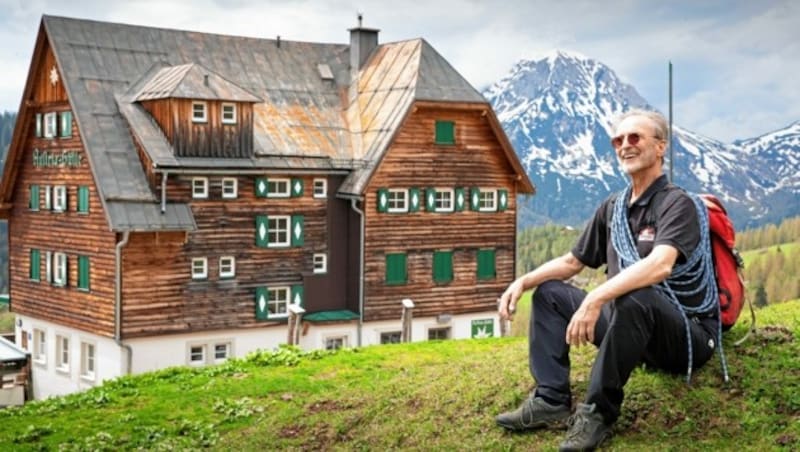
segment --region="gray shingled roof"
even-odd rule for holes
[[[167,169],[298,169],[308,171],[352,170],[341,191],[350,194],[360,194],[414,100],[450,101],[486,104],[486,100],[426,42],[420,39],[380,45],[360,71],[357,86],[350,86],[349,45],[267,40],[44,16],[43,24],[55,54],[85,145],[89,160],[113,230],[138,229],[184,229],[194,222],[185,214],[188,208],[175,205],[157,221],[145,204],[160,207],[160,197],[148,185],[131,136],[131,131],[157,167]],[[198,159],[176,158],[161,130],[135,100],[163,96],[179,96],[254,101],[254,157],[250,159]],[[327,65],[334,79],[320,73],[320,65]],[[204,74],[216,91],[204,86]]]

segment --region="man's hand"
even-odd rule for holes
[[[591,297],[591,292],[584,300],[579,308],[573,316],[567,328],[565,340],[570,346],[580,346],[589,343],[593,343],[596,323],[599,318],[603,304]]]
[[[498,309],[500,316],[503,320],[507,320],[511,318],[516,309],[516,305],[524,290],[521,280],[517,279],[509,285],[509,286],[498,300]]]

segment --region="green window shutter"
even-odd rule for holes
[[[470,189],[470,206],[471,210],[475,211],[479,211],[480,207],[480,200],[479,198],[480,190],[477,186]]]
[[[72,137],[72,115],[71,111],[66,111],[59,114],[60,124],[60,137]]]
[[[90,272],[89,260],[88,256],[78,256],[78,288],[88,290],[90,287],[89,280],[90,282]]]
[[[384,213],[388,211],[388,193],[389,193],[387,188],[380,188],[377,192],[377,202],[376,200],[377,208],[378,213]]]
[[[268,288],[266,287],[257,287],[255,293],[255,315],[257,320],[267,320],[269,317]]]
[[[479,280],[492,279],[496,278],[495,251],[496,250],[490,249],[477,250],[477,277]]]
[[[30,191],[29,208],[31,210],[38,211],[40,203],[39,198],[39,193],[40,187],[37,185],[32,185],[29,187]]]
[[[268,179],[264,177],[264,178],[259,177],[255,179],[255,193],[256,197],[267,197],[268,191]]]
[[[425,200],[426,210],[431,212],[435,212],[435,198],[436,192],[434,188],[425,188]]]
[[[291,237],[291,246],[302,246],[304,243],[304,215],[293,215],[291,218],[291,227],[290,231]]]
[[[30,249],[30,269],[29,273],[30,279],[36,281],[40,281],[40,251],[37,249]]]
[[[386,254],[386,284],[392,285],[405,284],[407,281],[407,272],[406,263],[407,259],[406,254],[402,253]]]
[[[454,191],[455,203],[455,211],[463,211],[466,203],[465,189],[461,187],[456,187]]]
[[[255,240],[256,246],[261,247],[268,247],[268,217],[264,215],[260,215],[255,217]]]
[[[35,137],[40,138],[43,136],[43,116],[40,112],[35,115]]]
[[[435,124],[435,144],[455,144],[454,121],[445,121],[437,120]]]
[[[291,299],[290,304],[296,304],[302,307],[304,306],[304,289],[303,285],[292,285],[291,288]]]
[[[82,212],[85,213],[89,212],[89,190],[87,186],[78,186],[78,212]]]
[[[291,180],[291,197],[299,197],[303,195],[304,191],[304,187],[303,180],[299,178],[295,178]]]
[[[499,189],[501,190],[498,190],[498,209],[499,211],[503,211],[507,210],[508,206],[508,190],[503,189]]]
[[[434,282],[441,283],[449,282],[453,280],[453,251],[434,251],[433,258],[433,278]]]
[[[408,207],[409,205],[408,212],[419,212],[421,203],[420,194],[420,188],[413,187],[408,190]]]

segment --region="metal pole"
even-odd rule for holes
[[[674,183],[674,176],[673,171],[674,165],[673,163],[674,159],[672,138],[673,136],[673,95],[672,64],[669,60],[668,73],[669,77],[668,86],[669,84],[668,93],[669,115],[668,146],[669,146],[669,157],[670,161],[669,166],[669,180]]]

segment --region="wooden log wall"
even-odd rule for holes
[[[402,298],[411,298],[415,303],[414,317],[487,311],[496,308],[496,300],[514,276],[516,220],[516,193],[515,174],[487,120],[478,110],[421,107],[409,115],[369,184],[365,196],[366,227],[365,321],[400,319]],[[468,199],[463,211],[448,213],[427,212],[424,208],[424,201],[419,213],[379,213],[377,209],[377,192],[379,188],[407,188],[418,187],[422,196],[426,187],[441,188],[464,187],[467,196],[471,187],[508,190],[509,200],[507,210],[500,212],[476,212],[470,210]],[[403,285],[386,285],[385,254],[398,252],[407,253],[408,283]],[[436,284],[433,279],[433,251],[453,251],[453,282]],[[476,250],[489,247],[496,250],[496,279],[477,280]],[[455,122],[456,145],[434,145],[435,120],[450,120]]]
[[[238,198],[222,199],[222,178],[227,176],[206,176],[209,180],[209,197],[205,200],[191,199],[191,175],[170,175],[167,185],[168,202],[191,202],[198,230],[185,237],[151,233],[134,233],[123,251],[123,336],[127,338],[161,334],[231,328],[253,328],[282,322],[255,320],[255,288],[300,285],[313,271],[313,253],[328,253],[329,233],[326,213],[329,202],[344,203],[329,194],[327,199],[313,198],[313,176],[302,176],[305,191],[301,197],[279,198],[261,198],[255,196],[255,176],[238,176]],[[275,248],[257,247],[255,243],[255,215],[304,215],[304,246]],[[191,280],[191,259],[205,256],[208,260],[208,278],[204,280]],[[222,255],[236,258],[236,278],[224,279],[219,277],[219,259]],[[314,309],[311,294],[306,294],[306,309]]]

